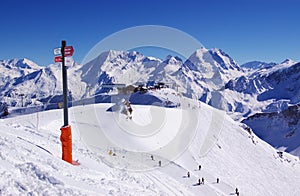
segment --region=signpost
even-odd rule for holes
[[[68,116],[68,97],[67,76],[67,68],[65,64],[65,59],[66,57],[70,57],[74,54],[74,50],[72,46],[66,46],[66,41],[63,40],[60,48],[55,48],[54,51],[54,55],[61,55],[59,56],[55,56],[54,61],[57,62],[61,62],[62,64],[62,70],[63,90],[63,111],[64,123],[62,127],[60,128],[61,132],[60,141],[61,139],[62,145],[62,159],[65,161],[70,163],[74,165],[79,165],[79,163],[75,161],[72,160],[72,139],[71,126],[69,125]]]

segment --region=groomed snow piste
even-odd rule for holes
[[[105,111],[114,104],[83,105],[70,108],[70,122],[73,134],[73,159],[80,162],[81,166],[73,166],[61,160],[60,128],[63,122],[62,117],[62,110],[55,110],[14,117],[0,120],[0,195],[146,195],[234,195],[236,187],[242,195],[300,195],[300,165],[299,158],[285,153],[280,157],[275,149],[268,144],[246,131],[223,112],[202,103],[194,107],[190,104],[177,108],[164,108],[156,106],[133,105],[133,120],[128,120],[122,113]],[[198,179],[203,177],[205,181],[204,185],[198,185]],[[195,119],[185,117],[192,114]],[[216,178],[220,178],[220,183],[216,183]],[[153,125],[155,129],[147,129]],[[186,138],[178,139],[178,135]],[[163,164],[160,168],[158,160]],[[105,135],[106,139],[98,137]],[[187,171],[191,176],[187,178]]]

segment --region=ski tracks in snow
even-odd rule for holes
[[[186,190],[178,190],[178,186],[175,185],[179,182],[177,182],[173,179],[169,178],[164,180],[160,180],[163,179],[158,177],[152,173],[149,172],[144,175],[155,184],[160,187],[164,192],[165,190],[166,195],[194,195]],[[173,186],[171,185],[172,183],[173,185]],[[161,175],[160,177],[162,177]],[[163,178],[165,178],[164,176]]]

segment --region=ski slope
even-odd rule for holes
[[[194,106],[184,101],[180,108],[164,108],[155,106],[133,105],[133,120],[128,120],[122,113],[105,111],[114,104],[83,105],[70,108],[70,122],[73,133],[73,160],[79,159],[81,166],[73,166],[61,160],[61,143],[59,139],[62,122],[62,110],[55,110],[14,117],[0,120],[0,195],[57,195],[61,194],[66,195],[233,195],[237,186],[241,195],[300,195],[300,165],[299,158],[285,153],[280,158],[275,149],[255,136],[246,131],[223,112],[202,103]],[[204,177],[205,185],[198,185],[198,179]],[[216,178],[220,178],[220,183],[216,183]],[[113,152],[116,156],[110,155],[109,151]],[[188,170],[192,176],[187,177]],[[197,168],[201,165],[201,171]],[[154,160],[150,159],[153,154]],[[160,168],[158,161],[162,164]]]

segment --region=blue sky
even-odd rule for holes
[[[9,0],[0,2],[0,59],[28,58],[41,65],[47,65],[53,62],[53,49],[61,44],[62,39],[67,40],[68,45],[73,45],[75,49],[74,59],[80,63],[92,47],[107,36],[126,28],[142,25],[162,25],[176,28],[189,34],[198,40],[207,48],[220,48],[241,64],[253,60],[280,62],[289,58],[300,62],[300,11],[300,1],[294,0],[215,0],[187,0],[183,1],[169,0],[160,1],[156,0],[129,0],[125,1],[109,0],[54,0],[50,1],[26,0]]]

